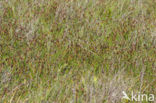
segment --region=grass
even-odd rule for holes
[[[131,101],[122,100],[122,91],[125,91],[130,95],[132,91],[148,94],[155,94],[156,92],[156,42],[156,0],[23,0],[1,0],[0,3],[0,88],[0,103],[79,103],[134,103]],[[147,103],[149,102],[143,101],[143,103]]]

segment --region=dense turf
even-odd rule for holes
[[[2,0],[0,3],[0,103],[71,103],[122,103],[120,102],[127,103],[131,102],[121,99],[122,95],[122,91],[126,91],[129,95],[133,91],[147,94],[156,93],[156,0]]]

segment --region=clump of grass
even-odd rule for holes
[[[39,0],[10,0],[12,1],[4,0],[0,1],[0,88],[0,102],[18,102],[16,103],[24,102],[36,103],[45,102],[81,102],[116,103],[125,102],[121,99],[122,95],[122,91],[126,91],[128,93],[133,90],[142,93],[156,93],[155,86],[156,61],[155,48],[156,39],[155,36],[156,12],[155,1],[151,0],[140,0],[136,1],[132,0],[71,0],[53,0],[49,1]]]

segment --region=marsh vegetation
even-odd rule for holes
[[[0,3],[0,103],[129,103],[130,101],[121,99],[122,95],[122,90],[129,94],[134,91],[146,94],[156,94],[156,13],[156,0],[1,0]]]

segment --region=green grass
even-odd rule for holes
[[[122,99],[122,91],[126,91],[129,96],[132,91],[148,94],[155,94],[156,92],[155,78],[156,74],[156,0],[87,0],[60,0],[1,0],[0,3],[0,103],[82,103],[130,103]],[[143,101],[145,103],[149,102]]]

